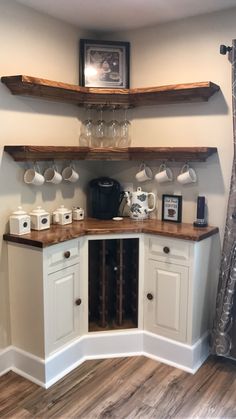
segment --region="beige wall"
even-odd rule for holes
[[[235,35],[236,8],[235,10],[199,17],[146,29],[119,34],[103,35],[104,39],[121,39],[131,41],[131,83],[133,87],[211,80],[220,85],[221,89],[208,103],[175,105],[140,108],[130,111],[129,116],[132,121],[133,145],[162,146],[218,146],[218,154],[212,157],[205,163],[193,163],[198,175],[198,184],[182,187],[175,182],[171,185],[158,187],[154,183],[144,184],[143,188],[157,193],[160,207],[162,193],[181,193],[184,199],[183,210],[183,221],[191,222],[195,219],[197,194],[206,195],[208,203],[210,224],[218,225],[223,233],[233,152],[231,105],[231,66],[226,58],[218,53],[220,43],[230,44]],[[78,83],[78,41],[81,36],[88,36],[75,28],[16,4],[11,0],[2,0],[0,4],[0,38],[1,48],[0,75],[24,74],[73,83]],[[11,96],[6,87],[0,84],[0,145],[15,144],[78,145],[79,125],[83,112],[70,105],[53,103],[27,98]],[[134,175],[138,167],[138,162],[134,164],[116,162],[99,164],[75,163],[81,174],[80,182],[76,187],[63,185],[56,187],[42,186],[36,190],[23,184],[22,179],[25,165],[16,163],[9,156],[4,156],[1,148],[0,159],[0,215],[1,219],[0,236],[6,231],[9,214],[20,204],[27,210],[41,204],[50,211],[62,202],[69,206],[76,204],[85,205],[85,186],[89,178],[98,174],[110,175],[121,181],[134,181]],[[7,257],[6,244],[0,241],[0,349],[10,343],[7,271]],[[170,163],[176,176],[182,165]],[[155,173],[159,163],[150,163]],[[43,170],[48,164],[42,162],[39,167]],[[156,217],[162,217],[160,209]]]
[[[169,105],[135,109],[129,113],[133,120],[133,144],[137,145],[158,146],[212,146],[218,148],[218,154],[208,159],[206,163],[193,163],[198,175],[198,184],[180,187],[177,182],[168,186],[160,186],[148,184],[144,188],[156,191],[160,202],[163,193],[181,193],[183,197],[183,221],[192,222],[196,214],[196,199],[199,194],[205,195],[207,199],[209,212],[209,223],[220,227],[222,237],[224,227],[229,186],[232,165],[233,149],[231,103],[231,66],[227,57],[219,54],[219,45],[223,43],[230,46],[235,36],[236,9],[226,11],[174,22],[150,28],[112,35],[114,39],[127,40],[131,42],[131,87],[153,86],[178,83],[204,81],[210,80],[220,86],[221,91],[213,96],[208,103]],[[123,176],[121,166],[117,166],[113,174],[120,180]],[[170,164],[177,176],[180,169],[181,164]],[[125,168],[126,175],[132,178],[134,171],[128,172]],[[158,163],[151,166],[157,171]],[[158,218],[162,217],[159,210]]]
[[[83,117],[83,112],[73,106],[12,96],[4,85],[0,83],[0,226],[0,350],[10,343],[9,322],[9,311],[7,265],[7,245],[2,240],[3,233],[8,230],[8,220],[10,213],[20,204],[28,211],[39,205],[50,211],[62,203],[67,206],[78,205],[85,206],[85,186],[88,180],[96,170],[96,164],[91,164],[89,168],[83,163],[75,162],[80,174],[80,180],[75,186],[62,184],[61,186],[51,186],[46,185],[36,188],[25,185],[22,180],[24,171],[27,165],[15,162],[3,152],[3,144],[78,145],[79,128],[80,124],[78,117]],[[33,11],[10,0],[2,0],[0,4],[0,47],[1,51],[0,68],[0,75],[24,74],[77,84],[78,80],[79,56],[79,38],[86,35],[73,27]],[[42,162],[39,166],[42,171],[49,164]],[[57,166],[62,169],[62,162]]]

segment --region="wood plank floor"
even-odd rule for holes
[[[49,389],[45,390],[12,372],[8,373],[0,378],[0,418],[84,418],[88,419],[103,418],[143,418],[188,418],[192,417],[205,418],[236,418],[236,362],[214,357],[210,357],[194,376],[177,369],[144,357],[134,357],[87,361]]]

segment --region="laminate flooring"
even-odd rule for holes
[[[50,388],[46,390],[11,372],[6,374],[0,378],[0,418],[83,418],[87,419],[118,418],[143,418],[236,418],[236,362],[211,356],[194,376],[193,375],[144,357],[132,357],[87,361]]]

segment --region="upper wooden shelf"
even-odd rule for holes
[[[91,105],[94,106],[102,105],[106,107],[114,105],[118,107],[131,107],[164,104],[207,101],[214,93],[220,89],[219,86],[209,81],[205,82],[201,82],[171,85],[155,87],[124,89],[114,89],[90,88],[38,78],[22,75],[8,76],[1,77],[1,81],[9,88],[12,94],[17,95],[22,95],[75,104],[81,106]]]
[[[186,162],[189,161],[205,161],[208,157],[217,152],[217,148],[213,147],[140,147],[118,148],[100,148],[78,147],[48,146],[20,145],[10,145],[4,147],[4,151],[11,155],[15,161],[35,161],[58,160],[105,160],[109,161],[132,160],[149,160],[172,161]]]

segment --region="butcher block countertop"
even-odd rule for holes
[[[193,241],[200,241],[218,232],[218,227],[213,227],[195,228],[192,224],[165,222],[157,220],[152,220],[136,221],[127,217],[120,221],[108,220],[86,219],[82,221],[73,221],[73,223],[64,226],[58,225],[51,225],[50,229],[39,231],[31,231],[31,233],[19,236],[10,234],[4,234],[4,240],[10,242],[20,243],[20,244],[42,248],[46,247],[82,236],[89,235],[113,234],[144,233],[161,235],[169,237]]]

